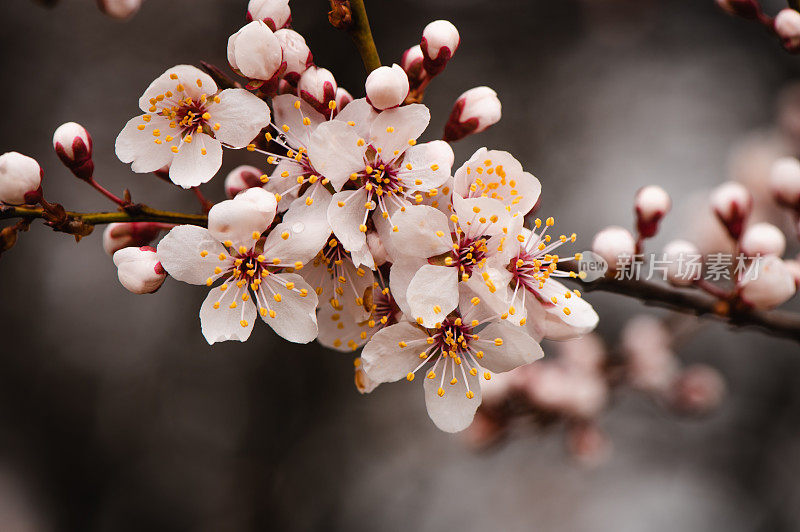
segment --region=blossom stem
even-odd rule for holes
[[[585,291],[600,291],[614,293],[638,299],[646,304],[670,309],[699,316],[714,317],[729,325],[739,327],[753,327],[765,330],[774,335],[800,342],[800,314],[781,311],[759,311],[725,301],[699,291],[680,290],[664,284],[641,280],[616,279],[605,277],[594,281],[581,283]]]
[[[113,202],[122,207],[129,203],[112,193],[104,187],[97,182],[94,178],[92,178],[86,181],[88,184],[94,188],[104,196]]]
[[[99,225],[120,222],[159,222],[175,224],[188,224],[202,226],[207,226],[207,216],[203,215],[158,210],[145,206],[136,206],[127,211],[109,212],[87,212],[89,213],[67,211],[66,215],[90,225]],[[2,206],[0,210],[0,219],[22,218],[29,219],[44,218],[44,212],[42,208],[30,207],[20,207]]]
[[[365,67],[368,73],[380,67],[381,63],[379,56],[372,34],[365,6],[363,0],[349,0],[344,2],[337,0],[330,3],[333,9],[329,15],[329,19],[337,28],[344,29],[349,33],[359,52]]]

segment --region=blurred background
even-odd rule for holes
[[[383,386],[368,397],[356,393],[351,356],[281,341],[266,326],[257,326],[249,342],[206,345],[196,315],[206,291],[169,280],[156,295],[134,296],[118,285],[114,266],[101,247],[101,229],[79,243],[36,224],[0,262],[0,531],[254,530],[441,531],[447,530],[660,531],[800,531],[800,349],[791,342],[707,323],[684,341],[679,354],[686,362],[705,362],[721,369],[730,392],[720,411],[704,419],[677,418],[636,393],[620,393],[600,423],[615,445],[610,460],[596,469],[581,468],[568,458],[558,428],[544,433],[522,428],[500,446],[476,453],[461,437],[440,433],[427,418],[420,386],[403,383]],[[437,139],[457,95],[483,83],[497,90],[505,113],[499,125],[455,145],[457,167],[479,146],[509,150],[543,182],[541,214],[556,216],[559,231],[578,232],[584,250],[599,227],[632,224],[632,196],[640,185],[660,184],[672,195],[674,207],[652,249],[677,236],[704,238],[703,193],[729,177],[759,181],[775,152],[799,151],[778,111],[781,91],[800,74],[800,64],[757,25],[726,16],[707,0],[367,0],[372,27],[384,63],[395,62],[431,19],[448,18],[460,29],[463,43],[444,74],[432,82],[426,100],[434,115],[426,139]],[[192,194],[170,188],[151,175],[135,175],[113,155],[115,135],[137,110],[136,100],[152,79],[174,64],[210,61],[225,68],[226,38],[244,24],[245,0],[148,0],[134,19],[122,24],[102,16],[92,0],[63,0],[50,10],[28,0],[4,1],[0,33],[0,68],[4,91],[0,151],[15,150],[37,158],[44,169],[46,196],[78,211],[112,208],[61,166],[51,147],[51,132],[64,121],[78,121],[93,133],[98,180],[117,193],[129,187],[135,199],[159,207],[190,211],[198,208]],[[327,23],[325,0],[292,0],[294,28],[305,36],[318,64],[333,71],[341,86],[362,97],[364,72],[352,43]],[[606,342],[615,344],[621,324],[639,312],[656,312],[619,296],[591,294]],[[226,153],[223,171],[259,160],[248,153]],[[223,197],[222,177],[202,188],[212,200]],[[786,5],[776,0],[764,4],[770,13]]]

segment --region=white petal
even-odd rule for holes
[[[243,342],[248,339],[252,331],[256,317],[256,308],[249,296],[246,301],[242,299],[243,292],[236,290],[235,283],[212,288],[200,309],[200,316],[202,333],[210,345],[220,341],[235,340]],[[228,286],[224,291],[222,286]]]
[[[274,194],[258,187],[253,187],[244,190],[235,196],[234,201],[245,201],[253,204],[263,216],[266,224],[265,228],[272,224],[277,211],[277,202]]]
[[[145,122],[142,115],[130,119],[116,139],[115,148],[117,157],[124,163],[132,163],[132,171],[139,173],[148,173],[160,169],[170,162],[174,156],[170,148],[179,144],[180,137],[168,142],[164,133],[157,137],[153,134],[156,129],[162,132],[169,132],[169,121],[159,116],[153,116],[149,122]],[[138,129],[144,124],[144,129]],[[161,140],[160,144],[154,141]]]
[[[262,278],[262,284],[259,290],[263,296],[261,303],[267,306],[260,309],[262,318],[278,335],[291,342],[298,343],[308,343],[316,338],[318,331],[316,317],[317,297],[315,292],[300,275],[286,273],[282,274],[273,274]],[[289,290],[285,285],[286,281],[294,283],[294,290]],[[275,299],[274,294],[280,295],[280,302]],[[300,290],[305,290],[305,296],[301,295]],[[268,311],[274,310],[274,318]],[[276,278],[281,279],[283,283],[279,282]]]
[[[431,257],[451,251],[453,243],[448,218],[439,210],[429,206],[420,205],[407,207],[404,211],[398,211],[391,217],[398,230],[389,234],[394,246],[410,256]]]
[[[286,125],[290,128],[286,135],[290,145],[296,149],[300,147],[307,147],[312,132],[321,124],[327,121],[325,117],[304,101],[292,94],[281,94],[272,99],[274,115],[274,122],[279,129]],[[296,102],[300,102],[300,109],[295,108]],[[306,117],[309,122],[308,126],[303,123]]]
[[[181,225],[172,229],[159,243],[157,249],[157,256],[165,270],[174,278],[180,281],[196,285],[205,284],[210,277],[214,276],[214,270],[218,267],[225,269],[230,261],[229,255],[220,242],[211,236],[207,229],[192,225]],[[219,255],[224,255],[224,260],[220,262]]]
[[[448,144],[443,141],[435,141],[426,143],[416,144],[405,151],[402,164],[399,168],[398,177],[410,188],[426,191],[443,185],[450,177],[450,163],[452,152]],[[443,150],[441,146],[446,146],[449,151]],[[412,165],[409,171],[407,165]]]
[[[407,322],[403,322],[387,327],[377,332],[364,348],[361,357],[364,364],[364,369],[370,378],[380,383],[396,381],[404,378],[418,366],[420,362],[419,353],[425,348],[417,346],[427,346],[425,341],[427,334],[417,327]],[[400,342],[405,342],[406,347],[400,347]]]
[[[422,266],[427,264],[426,259],[400,255],[398,259],[392,264],[390,272],[390,290],[395,301],[402,312],[408,316],[412,315],[411,309],[407,297],[408,286],[417,272]]]
[[[351,102],[335,116],[337,120],[347,123],[353,122],[351,126],[354,130],[361,138],[368,139],[372,124],[378,115],[374,108],[367,102],[365,98],[361,98]]]
[[[437,323],[442,321],[458,304],[459,295],[458,286],[458,273],[456,268],[426,264],[419,269],[409,284],[406,296],[411,310],[411,317],[415,319],[422,318],[422,325],[426,327],[432,327]]]
[[[140,110],[147,112],[151,106],[150,99],[165,95],[168,91],[173,93],[175,98],[188,96],[195,100],[199,100],[202,94],[209,96],[216,94],[218,89],[216,84],[210,76],[196,67],[189,65],[178,65],[169,69],[150,84],[143,94],[139,101]],[[178,85],[182,85],[183,91],[176,90]],[[172,75],[176,75],[177,79],[172,79]]]
[[[516,211],[526,214],[537,204],[541,190],[541,185],[538,179],[523,170],[521,165],[509,152],[481,148],[463,165],[456,172],[454,178],[455,192],[464,197],[477,197],[484,196],[499,200]],[[478,178],[483,182],[483,187],[475,183]]]
[[[372,270],[376,269],[375,262],[368,245],[366,243],[359,248],[350,250],[351,258],[356,266],[363,266]]]
[[[471,423],[477,409],[481,402],[480,375],[473,376],[468,373],[466,383],[458,366],[455,366],[455,377],[458,382],[454,385],[449,384],[452,377],[451,363],[447,365],[446,379],[442,385],[439,375],[434,379],[424,378],[424,388],[426,405],[429,416],[438,428],[446,432],[454,433],[466,429]],[[472,398],[467,398],[467,383],[474,394]],[[438,393],[440,385],[445,392],[441,397]]]
[[[430,120],[430,113],[427,107],[421,104],[411,104],[381,112],[374,121],[371,128],[369,143],[375,147],[384,161],[391,161],[410,147],[409,140],[415,141],[425,130]]]
[[[367,193],[365,189],[361,188],[354,191],[345,191],[334,193],[327,211],[328,221],[333,232],[346,250],[353,252],[360,250],[366,246],[366,234],[359,229],[364,222],[366,209]]]
[[[184,141],[180,144],[178,152],[175,156],[169,171],[170,180],[184,188],[190,188],[209,181],[217,172],[221,166],[222,160],[222,149],[219,141],[203,133],[193,134],[191,143]]]
[[[225,200],[214,205],[208,213],[208,229],[210,234],[220,242],[231,241],[227,245],[238,248],[242,244],[248,249],[252,248],[254,243],[259,239],[261,234],[268,227],[268,221],[266,217],[253,203],[247,201]]]
[[[344,352],[354,351],[365,344],[371,336],[371,329],[365,325],[359,323],[351,313],[345,311],[333,309],[330,305],[322,304],[317,315],[319,329],[318,340],[321,345],[333,349]]]
[[[292,264],[298,261],[305,264],[312,260],[319,251],[323,248],[331,233],[327,218],[328,206],[332,197],[327,190],[321,187],[312,187],[301,197],[294,201],[285,214],[282,222],[271,230],[264,245],[264,255],[270,262],[277,258],[281,264]],[[313,199],[312,205],[307,204],[308,197]]]
[[[485,354],[480,360],[480,365],[493,372],[502,373],[523,365],[528,364],[542,358],[544,354],[538,342],[528,334],[524,328],[503,322],[496,322],[488,325],[479,332],[480,340],[476,343]],[[503,340],[500,346],[496,345],[495,339]]]
[[[463,198],[454,192],[453,197],[453,204],[454,210],[459,219],[459,224],[468,236],[494,235],[503,233],[509,230],[513,224],[512,217],[503,203],[497,200],[486,198]]]
[[[349,179],[351,174],[355,172],[361,172],[365,170],[364,155],[367,147],[366,142],[362,142],[363,146],[359,146],[360,136],[352,127],[341,121],[332,120],[318,126],[312,135],[308,148],[308,155],[313,168],[323,176],[329,179],[335,190],[340,190]]]
[[[270,124],[270,109],[264,101],[244,89],[226,89],[219,93],[220,103],[211,105],[209,111],[211,117],[210,122],[220,124],[220,128],[214,133],[216,138],[223,143],[236,147],[244,147],[259,134],[261,130]]]
[[[560,320],[572,330],[572,337],[580,336],[593,330],[599,321],[599,317],[591,305],[561,283],[549,277],[545,283],[543,289],[536,291],[544,301],[544,307],[549,315]],[[558,334],[563,337],[565,332],[561,330]],[[555,303],[551,302],[553,297],[557,298]],[[551,327],[548,323],[548,334]]]

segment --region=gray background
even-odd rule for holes
[[[616,445],[609,464],[586,471],[568,462],[558,430],[545,434],[523,428],[497,450],[475,453],[459,438],[439,433],[427,418],[419,386],[396,384],[363,398],[353,389],[351,357],[281,341],[265,326],[257,326],[248,344],[205,345],[196,316],[205,291],[169,280],[155,296],[132,296],[117,283],[114,266],[100,247],[100,231],[79,243],[36,225],[0,263],[0,530],[341,530],[776,531],[800,529],[800,392],[798,346],[751,332],[729,333],[717,324],[703,328],[685,342],[681,358],[717,364],[728,379],[731,394],[720,412],[706,420],[680,420],[635,393],[622,393],[601,423]],[[555,216],[562,231],[578,231],[584,249],[598,227],[632,223],[630,201],[636,187],[656,182],[671,192],[676,206],[660,238],[697,231],[690,214],[693,194],[725,179],[729,149],[745,135],[772,127],[776,93],[799,73],[797,58],[785,54],[759,27],[722,15],[709,0],[370,0],[368,8],[383,62],[396,61],[431,19],[449,18],[461,29],[462,45],[445,74],[431,85],[427,100],[434,113],[428,138],[437,138],[455,97],[472,86],[486,83],[498,91],[506,112],[499,126],[456,146],[457,164],[482,145],[510,150],[543,182],[542,214]],[[147,84],[170,65],[208,60],[224,66],[226,38],[243,24],[245,0],[148,0],[138,16],[124,25],[103,17],[89,0],[64,0],[52,11],[25,0],[4,1],[0,33],[0,74],[4,80],[0,151],[17,150],[37,158],[44,167],[46,196],[79,211],[110,207],[62,168],[49,146],[53,129],[66,120],[80,121],[94,136],[98,179],[115,191],[130,187],[135,199],[161,207],[196,209],[194,198],[147,175],[134,175],[114,157],[113,142]],[[292,0],[295,28],[305,35],[319,65],[333,69],[341,84],[360,97],[364,72],[349,40],[326,24],[326,1]],[[600,329],[611,343],[625,320],[645,307],[618,297],[591,295],[602,316]],[[226,154],[224,170],[254,159],[246,154]],[[203,188],[211,197],[222,197],[222,177]]]

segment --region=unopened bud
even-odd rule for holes
[[[136,13],[140,8],[143,0],[97,0],[98,6],[103,13],[113,18],[120,19],[125,19],[130,17]]]
[[[326,69],[314,66],[310,66],[301,76],[298,85],[298,91],[300,96],[318,111],[330,117],[331,111],[328,103],[335,100],[337,85],[336,80],[331,72]]]
[[[794,259],[785,260],[784,263],[790,272],[795,282],[796,289],[800,289],[800,255],[798,258]]]
[[[748,227],[744,232],[741,238],[740,245],[741,251],[746,255],[750,257],[771,255],[779,257],[783,255],[786,247],[786,240],[785,236],[779,228],[766,222],[761,222]]]
[[[502,113],[502,107],[495,91],[485,85],[471,89],[463,93],[456,101],[444,130],[444,140],[450,142],[463,138],[470,134],[481,132],[500,120]]]
[[[350,103],[354,100],[353,96],[345,89],[339,86],[336,91],[335,102],[336,100],[336,110],[338,114],[343,109]]]
[[[283,60],[287,66],[283,75],[285,80],[296,85],[299,81],[301,75],[307,68],[313,64],[313,56],[302,35],[290,29],[281,29],[275,32],[275,36],[280,43],[283,54]]]
[[[53,138],[53,146],[62,163],[70,169],[76,177],[86,180],[92,179],[94,168],[92,157],[92,140],[87,130],[76,122],[68,122],[60,126],[55,132]]]
[[[773,196],[778,203],[786,207],[794,210],[800,212],[800,161],[793,157],[784,157],[775,161],[771,169],[770,180],[770,185]]]
[[[788,300],[794,295],[797,289],[792,272],[780,258],[774,256],[758,257],[747,270],[739,284],[739,295],[744,302],[758,309],[767,309],[776,307]]]
[[[270,223],[265,220],[264,215],[255,204],[249,201],[235,200],[226,200],[215,204],[208,213],[208,229],[210,234],[220,242],[231,241],[235,245],[247,243],[252,245],[255,241],[252,237],[253,233],[260,235]]]
[[[257,210],[266,218],[265,223],[265,227],[272,223],[277,209],[277,200],[275,194],[259,187],[246,189],[233,198],[237,201],[245,201],[256,207]]]
[[[641,237],[646,238],[650,238],[656,234],[660,221],[669,211],[671,207],[671,200],[669,195],[662,187],[651,185],[639,189],[634,200],[634,209],[636,214],[637,224],[637,229]]]
[[[264,173],[256,167],[246,165],[242,165],[231,171],[225,178],[224,186],[226,195],[229,199],[233,199],[239,193],[248,188],[261,187],[263,184],[260,178]]]
[[[0,156],[0,203],[11,205],[33,204],[38,202],[42,196],[41,185],[42,171],[36,160],[16,152],[8,152]]]
[[[608,265],[609,271],[616,269],[621,259],[625,257],[631,258],[635,253],[636,249],[636,243],[633,237],[629,231],[619,226],[611,226],[602,230],[595,235],[592,244],[592,251],[604,259]]]
[[[113,256],[113,261],[118,270],[118,277],[121,284],[132,293],[141,294],[153,293],[160,288],[166,278],[166,273],[157,257],[156,250],[151,247],[127,247],[116,252]]]
[[[418,87],[428,76],[423,65],[424,55],[421,49],[420,45],[415,45],[405,51],[402,57],[400,65],[406,73],[410,83],[411,87]]]
[[[162,228],[159,224],[148,222],[125,222],[109,224],[104,231],[103,236],[103,248],[107,254],[112,255],[121,249],[129,247],[138,247],[145,246],[155,240]]]
[[[757,0],[716,0],[717,5],[726,12],[732,15],[748,19],[756,19],[761,11]]]
[[[788,51],[795,52],[800,51],[800,12],[790,8],[785,8],[778,13],[774,21],[774,27],[775,31],[782,41],[783,45]]]
[[[673,407],[682,412],[690,414],[704,414],[716,409],[723,400],[726,390],[725,382],[720,373],[714,368],[700,364],[695,364],[688,367],[681,372],[673,384],[673,388],[670,399]]]
[[[740,237],[746,220],[752,210],[753,201],[752,196],[748,190],[738,182],[729,181],[715,188],[712,192],[710,198],[711,208],[728,232],[731,237],[737,241]]]
[[[283,61],[281,43],[269,27],[260,20],[254,20],[229,37],[227,52],[227,56],[230,66],[248,78],[267,81],[272,79],[281,72]]]
[[[695,245],[688,241],[679,239],[671,242],[666,245],[664,249],[664,258],[667,263],[666,271],[665,275],[669,281],[676,285],[683,286],[690,285],[696,280],[700,278],[701,270],[702,266],[700,262],[700,251]]]
[[[286,27],[291,23],[291,11],[289,7],[289,0],[250,0],[247,10],[247,21],[261,20],[273,31]]]
[[[459,45],[460,39],[459,32],[453,24],[445,20],[437,20],[430,23],[424,28],[420,45],[421,50],[423,53],[423,64],[425,69],[431,76],[435,76],[443,70],[446,64],[452,57]]]
[[[404,70],[398,64],[394,64],[390,67],[386,66],[382,66],[372,71],[367,78],[365,83],[366,95],[367,100],[376,110],[383,110],[399,106],[405,99],[409,91],[409,80]]]

